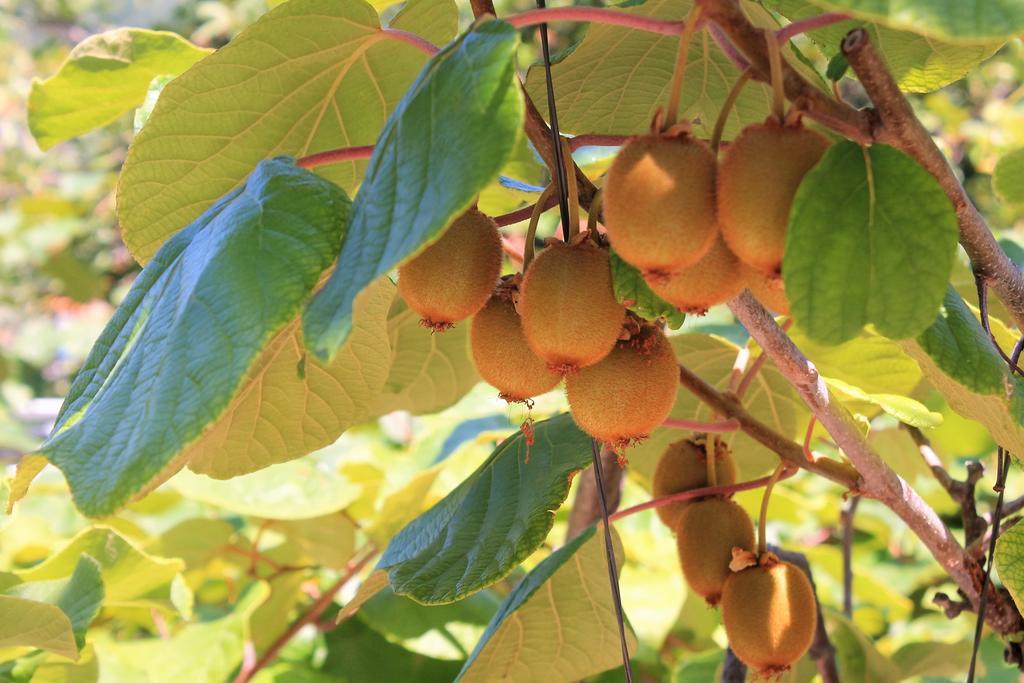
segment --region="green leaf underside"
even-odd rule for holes
[[[618,627],[611,595],[607,589],[607,568],[602,531],[592,526],[558,549],[534,568],[505,599],[456,680],[466,683],[501,680],[519,683],[548,683],[576,681],[612,668],[621,662]],[[624,553],[617,534],[612,531],[619,570],[624,560]],[[638,644],[631,628],[627,627],[628,646],[632,653]]]
[[[193,44],[174,33],[133,28],[120,28],[88,37],[75,47],[57,73],[46,80],[34,79],[28,102],[28,121],[30,129],[40,147],[46,150],[59,143],[112,122],[126,112],[142,103],[153,78],[162,75],[177,76],[210,52]]]
[[[998,538],[994,560],[994,566],[1002,583],[1009,591],[1019,610],[1024,610],[1024,526],[1018,524],[1002,532]]]
[[[377,566],[388,571],[391,584],[395,592],[425,604],[453,602],[500,580],[543,543],[554,522],[554,514],[568,494],[572,475],[591,461],[591,441],[566,414],[535,424],[535,443],[528,448],[523,433],[517,433],[500,444],[486,461],[447,496],[400,531],[391,541]]]
[[[266,14],[224,46],[167,85],[148,121],[131,147],[119,180],[117,203],[124,241],[138,261],[148,261],[166,238],[194,219],[219,198],[240,185],[260,160],[283,154],[301,156],[333,148],[374,144],[386,118],[427,59],[419,50],[382,33],[375,9],[360,0],[291,0]],[[322,167],[317,172],[352,193],[367,162],[353,161]]]
[[[383,129],[353,207],[350,228],[331,278],[304,313],[304,331],[307,347],[322,358],[331,357],[351,331],[353,299],[363,288],[439,238],[445,228],[494,179],[513,150],[522,124],[523,105],[515,75],[514,60],[519,34],[502,21],[486,21],[473,28],[433,57],[403,98]]]
[[[300,457],[334,443],[346,429],[369,418],[388,377],[391,357],[386,318],[397,288],[385,277],[373,283],[358,296],[354,309],[353,332],[346,344],[328,364],[306,354],[301,335],[301,319],[297,315],[266,345],[260,357],[247,374],[245,383],[221,418],[181,454],[192,471],[220,479],[234,477]]]
[[[840,53],[840,42],[849,31],[859,26],[866,28],[874,45],[878,47],[900,88],[909,92],[930,92],[960,79],[982,62],[992,56],[1006,40],[1001,39],[977,44],[956,44],[908,31],[897,30],[859,20],[849,20],[807,33],[829,58]],[[795,21],[821,14],[821,8],[813,4],[813,0],[767,0],[767,4],[789,19]]]
[[[551,68],[561,130],[578,134],[594,132],[627,135],[648,133],[655,110],[666,107],[679,40],[677,36],[662,35],[617,26],[592,24],[579,45],[566,57]],[[680,120],[699,118],[694,125],[695,132],[703,138],[710,137],[719,110],[740,72],[705,31],[697,34],[691,44],[680,103]],[[730,139],[746,124],[763,121],[769,112],[769,91],[761,84],[749,83],[740,95],[728,119],[723,138]],[[685,17],[692,7],[692,0],[650,0],[642,3],[626,3],[620,11],[639,15],[675,20]],[[530,68],[526,81],[527,91],[541,112],[548,112],[543,66],[535,65]]]
[[[186,463],[179,455],[223,413],[268,341],[296,315],[338,247],[349,202],[341,189],[285,160],[262,161],[244,186],[226,196],[191,225],[170,239],[140,276],[95,345],[72,386],[52,435],[38,451],[64,472],[78,507],[89,516],[107,515],[168,477]]]
[[[832,345],[853,339],[867,323],[873,323],[881,334],[898,339],[916,336],[932,323],[941,302],[954,261],[959,229],[953,207],[935,179],[902,152],[881,144],[865,149],[850,141],[833,145],[803,180],[794,199],[787,232],[783,274],[794,320],[812,340]]]
[[[1011,377],[1005,363],[995,350],[976,317],[953,288],[949,286],[941,311],[932,325],[914,340],[907,340],[901,344],[909,355],[917,360],[925,375],[936,389],[942,393],[952,408],[962,416],[976,420],[986,426],[997,443],[1015,453],[1024,452],[1024,383],[1016,376]]]
[[[625,261],[612,249],[610,256],[613,285],[616,299],[630,310],[646,320],[655,320],[663,317],[671,329],[678,329],[685,320],[685,315],[679,309],[660,298],[648,286],[639,270]]]
[[[81,554],[70,576],[64,578],[42,581],[22,583],[8,589],[3,595],[14,597],[57,606],[66,616],[69,621],[76,646],[80,649],[85,643],[86,630],[98,613],[104,598],[104,587],[99,565],[96,560],[86,554]]]
[[[436,45],[443,45],[449,42],[458,34],[458,9],[454,0],[408,0],[390,23],[391,28],[408,31],[421,36]]]
[[[0,594],[0,614],[4,614],[4,619],[0,621],[0,649],[16,648],[12,653],[19,657],[21,653],[18,648],[36,648],[46,650],[73,659],[78,656],[78,649],[70,621],[58,606],[22,598]]]
[[[1011,38],[1024,30],[1024,5],[1017,0],[808,0],[814,5],[824,10],[844,12],[858,18],[874,21],[891,27],[959,43],[973,43]]]
[[[473,364],[469,343],[470,321],[465,321],[441,334],[435,334],[420,324],[420,316],[408,306],[401,297],[395,297],[388,319],[388,332],[391,350],[390,370],[383,390],[372,413],[381,415],[398,410],[407,410],[416,415],[434,413],[453,405],[474,387],[480,380]]]
[[[1019,149],[1002,156],[997,163],[993,172],[993,188],[1001,200],[1009,204],[1018,205],[1024,204],[1024,149]]]

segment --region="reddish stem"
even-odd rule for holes
[[[633,136],[619,135],[589,134],[581,134],[568,139],[569,146],[572,150],[576,150],[582,147],[589,146],[619,146],[624,144]]]
[[[814,429],[817,420],[816,416],[812,415],[808,423],[808,424],[803,443],[803,450],[805,456],[809,462],[814,462],[815,458],[810,447]]]
[[[398,29],[389,28],[381,29],[382,33],[389,37],[406,43],[416,48],[425,54],[432,57],[439,52],[439,48],[417,34]]]
[[[560,21],[575,22],[588,22],[615,25],[666,35],[680,35],[685,22],[656,19],[607,8],[593,7],[573,6],[530,10],[504,18],[505,21],[517,28],[523,28],[536,25]]]
[[[613,522],[633,514],[647,510],[665,506],[674,503],[702,497],[731,494],[737,492],[760,488],[768,484],[773,479],[772,475],[758,479],[727,485],[699,488],[653,499],[644,503],[619,511],[609,517],[609,521]],[[789,478],[799,471],[799,468],[793,467],[785,470],[778,479],[778,481]]]
[[[782,28],[776,31],[776,38],[780,44],[784,43],[796,35],[851,19],[849,15],[837,12],[831,12],[814,16],[801,20],[793,22]]]
[[[361,160],[370,158],[374,150],[374,145],[367,146],[347,147],[329,150],[302,157],[296,160],[296,165],[300,167],[308,169],[324,165],[356,160]]]
[[[740,381],[735,392],[736,399],[742,399],[754,379],[767,360],[767,355],[763,351],[754,361]]]
[[[736,48],[728,38],[716,24],[709,22],[708,27],[708,31],[714,41],[722,51],[733,63],[741,72],[750,68],[750,63]]]
[[[327,588],[306,612],[289,626],[287,630],[272,643],[261,657],[250,667],[243,667],[235,679],[234,683],[247,683],[262,669],[274,661],[281,650],[305,625],[316,622],[322,614],[331,604],[336,594],[370,562],[378,553],[377,548],[371,548],[361,559],[350,561],[346,567],[346,571],[331,586]]]
[[[692,420],[668,418],[661,425],[672,428],[696,431],[706,433],[730,433],[738,431],[742,428],[739,421],[733,418],[712,422],[704,422]]]

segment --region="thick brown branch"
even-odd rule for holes
[[[966,552],[935,512],[910,485],[889,468],[870,444],[853,418],[831,395],[815,367],[792,342],[771,316],[748,291],[729,301],[729,307],[782,373],[798,391],[817,419],[828,431],[835,442],[857,469],[863,480],[862,493],[883,503],[897,514],[920,539],[973,605],[979,601],[983,574],[978,565]],[[986,614],[987,622],[1001,633],[1013,632],[1021,628],[1020,614],[993,589],[989,595],[990,607]]]
[[[1019,327],[1024,328],[1024,281],[1018,269],[998,245],[984,219],[971,201],[952,168],[914,112],[864,30],[855,28],[842,42],[842,51],[875,107],[878,121],[872,137],[905,152],[936,178],[955,207],[960,227],[960,242],[970,258],[974,269],[998,295],[1010,312]]]
[[[742,431],[778,455],[787,462],[830,479],[852,490],[857,490],[860,486],[860,477],[854,468],[844,463],[824,457],[808,461],[801,446],[795,442],[778,433],[749,414],[735,397],[721,393],[687,368],[680,365],[680,381],[683,386],[716,412],[735,419],[740,423]]]
[[[799,106],[809,118],[815,119],[851,139],[863,142],[870,142],[872,138],[872,126],[868,115],[834,99],[831,95],[813,85],[783,61],[784,88],[787,99]],[[770,71],[764,30],[754,27],[743,12],[737,0],[700,0],[706,17],[720,28],[734,45],[741,51],[752,66],[754,79],[770,83]]]

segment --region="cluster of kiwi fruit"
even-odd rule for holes
[[[551,239],[523,273],[501,278],[501,241],[495,221],[472,208],[454,221],[440,238],[399,269],[399,291],[411,307],[422,316],[421,324],[440,332],[471,316],[470,349],[478,373],[508,401],[529,403],[532,398],[555,388],[563,379],[571,411],[578,425],[591,436],[618,449],[645,437],[668,416],[675,401],[678,384],[678,365],[672,348],[659,326],[633,318],[614,297],[608,248],[589,230],[565,242]]]
[[[793,196],[805,174],[817,163],[830,143],[827,138],[799,123],[781,123],[772,118],[764,123],[748,126],[730,143],[720,162],[709,145],[686,132],[675,134],[657,133],[633,138],[622,148],[609,170],[604,187],[604,212],[606,227],[613,247],[623,259],[640,270],[652,291],[684,312],[702,314],[713,305],[725,302],[747,288],[770,309],[785,315],[789,312],[780,277],[787,224]]]
[[[770,679],[782,674],[809,649],[817,626],[817,610],[813,589],[805,573],[794,565],[780,560],[774,553],[755,550],[755,527],[746,512],[727,496],[717,495],[674,502],[655,508],[662,522],[676,534],[677,550],[683,575],[691,590],[702,596],[710,606],[720,606],[728,640],[736,656],[755,671],[758,677]],[[728,485],[736,482],[736,468],[730,449],[722,442],[702,435],[677,441],[669,445],[659,460],[653,480],[653,496],[660,497],[708,487],[709,457],[714,457],[715,485]]]

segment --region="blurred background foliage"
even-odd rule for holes
[[[382,548],[398,529],[461,482],[527,416],[479,385],[457,403],[434,415],[391,414],[345,434],[335,445],[306,458],[228,482],[215,482],[187,472],[119,515],[95,527],[76,512],[59,474],[49,471],[11,516],[0,516],[0,588],[8,571],[48,577],[68,575],[84,548],[97,548],[106,595],[79,662],[36,650],[14,652],[20,658],[0,657],[0,681],[229,681],[246,657],[265,650],[360,554]],[[202,47],[219,47],[269,8],[266,1],[0,0],[0,426],[0,461],[13,462],[40,442],[85,355],[139,270],[120,239],[113,204],[115,180],[133,133],[131,113],[98,130],[40,152],[26,125],[26,99],[33,78],[54,74],[75,43],[92,34],[123,25],[176,31]],[[956,592],[939,567],[892,513],[872,501],[863,501],[856,515],[853,617],[842,616],[842,565],[838,526],[843,501],[823,482],[804,473],[781,486],[771,501],[769,538],[807,552],[846,681],[957,681],[965,670],[974,618],[947,619],[931,602],[937,591]],[[493,587],[447,607],[425,608],[385,590],[338,629],[332,629],[335,607],[297,634],[258,681],[449,681],[458,671],[521,570]],[[1024,145],[1024,51],[1016,39],[961,81],[913,100],[921,117],[961,173],[968,190],[1019,264],[1024,252],[1018,245],[1024,209],[998,202],[990,178],[998,158]],[[673,539],[650,512],[620,522],[625,556],[622,583],[625,607],[639,640],[638,680],[711,681],[720,664],[723,639],[717,614],[687,592],[677,569]],[[960,530],[959,509],[929,475],[906,432],[885,416],[874,418],[872,440],[895,468],[914,483],[952,528]],[[919,388],[917,397],[947,419],[928,433],[954,476],[962,476],[967,457],[990,459],[994,444],[980,425],[956,416],[937,393]],[[622,505],[644,501],[657,453],[657,441],[634,454]],[[747,338],[726,312],[714,311],[707,318],[687,320],[683,331],[712,333],[742,344]],[[981,646],[985,682],[1017,682],[1019,673],[1001,664],[1002,643],[989,636]],[[552,36],[555,51],[566,50],[585,33],[581,26],[560,25]],[[565,537],[566,505],[545,547],[525,564],[532,568]],[[537,418],[562,410],[561,397],[545,397],[533,410]],[[784,681],[813,681],[815,667],[806,659]],[[539,167],[527,152],[520,168],[523,180],[538,182]],[[955,282],[969,301],[974,284],[964,261]],[[523,71],[538,54],[532,31],[519,59]],[[498,13],[529,9],[528,0],[499,0]],[[757,508],[759,491],[736,496],[749,511]],[[843,84],[852,102],[860,96],[855,83]],[[620,670],[590,680],[621,681]],[[343,590],[342,603],[353,597],[358,581]],[[1020,491],[1021,477],[1013,473],[1009,491]]]

